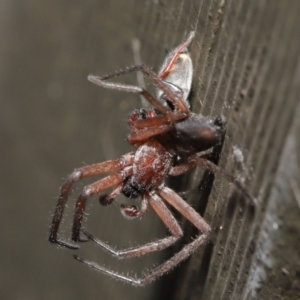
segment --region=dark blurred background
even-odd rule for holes
[[[264,299],[300,299],[299,235],[300,231],[299,186],[299,129],[300,41],[299,3],[276,0],[270,6],[267,1],[137,1],[130,0],[90,1],[1,1],[0,3],[0,92],[1,194],[0,299],[201,299],[254,299],[260,295]],[[240,179],[260,203],[255,213],[248,213],[247,207],[232,204],[232,187],[219,178],[216,183],[205,216],[214,231],[211,248],[214,252],[204,256],[209,262],[203,263],[203,251],[199,251],[185,266],[144,288],[134,288],[95,272],[73,260],[71,251],[49,244],[47,237],[59,189],[67,175],[76,167],[115,158],[131,150],[125,139],[127,131],[126,119],[132,109],[141,106],[139,96],[101,89],[86,80],[88,74],[105,74],[134,64],[132,41],[136,37],[141,43],[141,56],[143,61],[157,69],[167,51],[179,44],[190,30],[196,30],[196,37],[191,49],[195,70],[192,98],[193,110],[208,115],[225,115],[229,125],[221,165]],[[162,237],[167,233],[161,222],[150,210],[141,221],[128,222],[121,215],[117,205],[104,208],[92,197],[87,211],[89,232],[120,249]],[[90,242],[77,251],[80,256],[125,273],[138,274],[165,259],[167,254],[152,254],[146,257],[123,261],[112,259]],[[74,202],[87,180],[77,185],[73,192],[60,233],[66,239],[70,237],[71,221]],[[186,188],[199,181],[199,173],[185,180]],[[136,83],[136,75],[120,78],[122,82]]]

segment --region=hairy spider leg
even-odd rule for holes
[[[89,239],[93,241],[111,255],[120,259],[133,257],[140,256],[156,251],[162,250],[168,247],[177,241],[181,236],[182,238],[183,233],[178,223],[170,211],[160,197],[154,193],[144,196],[164,223],[170,231],[172,235],[162,239],[139,246],[129,248],[129,249],[120,250],[116,250],[107,244],[96,238],[85,230],[83,229],[81,230]]]
[[[95,84],[100,86],[104,88],[113,89],[133,93],[138,93],[142,95],[149,103],[160,111],[164,114],[166,114],[172,111],[168,108],[164,106],[154,97],[147,91],[143,88],[136,86],[118,83],[108,82],[106,80],[124,75],[136,71],[140,71],[140,66],[142,65],[137,65],[108,75],[100,77],[100,76],[89,75],[88,80]]]
[[[188,162],[179,165],[171,168],[169,172],[169,175],[173,176],[177,176],[187,172],[188,171],[198,166],[200,166],[224,178],[229,182],[235,185],[236,188],[244,195],[249,199],[252,205],[256,205],[256,201],[247,191],[243,186],[235,177],[228,173],[222,168],[218,166],[212,162],[208,159],[207,160],[207,155],[200,156],[196,155],[195,155],[190,158]]]
[[[181,113],[174,112],[171,114],[159,116],[149,117],[145,119],[140,119],[135,121],[134,126],[135,128],[140,129],[147,127],[157,126],[165,124],[172,124],[184,119],[187,117],[186,115]]]
[[[76,203],[73,223],[72,236],[72,241],[83,242],[88,241],[85,239],[80,239],[80,233],[83,216],[86,204],[88,198],[93,195],[98,194],[104,190],[112,186],[118,185],[124,181],[128,177],[133,174],[133,170],[132,166],[127,166],[120,171],[116,173],[110,175],[83,188],[83,192],[80,195]]]
[[[74,256],[75,259],[83,263],[96,270],[135,286],[143,286],[148,284],[172,269],[181,262],[186,259],[202,245],[204,244],[207,239],[210,232],[210,227],[200,215],[191,207],[177,194],[172,190],[164,186],[157,189],[158,194],[162,197],[185,217],[196,227],[203,233],[194,240],[194,241],[187,245],[170,259],[152,270],[147,274],[138,279],[120,274],[105,268],[93,262],[82,259],[75,255]],[[169,246],[171,245],[182,236],[182,230],[168,208],[164,205],[162,206],[163,201],[154,193],[148,198],[150,204],[152,205],[154,209],[173,234],[172,236],[161,240],[161,241],[169,239]],[[100,246],[104,248],[113,255],[115,255],[114,250],[110,248],[106,248],[107,245],[101,242]],[[153,246],[158,250],[168,247],[163,244],[164,248],[158,248],[156,241]],[[148,248],[145,253],[140,253],[136,255],[141,255],[150,252]],[[178,235],[174,235],[172,230],[176,230]],[[161,208],[166,207],[166,212]]]
[[[79,247],[75,245],[62,241],[57,238],[58,232],[62,218],[65,207],[73,186],[79,179],[85,178],[97,175],[103,173],[115,171],[119,170],[133,163],[134,156],[134,152],[129,152],[131,153],[126,154],[115,160],[111,160],[104,162],[91,165],[76,169],[73,172],[68,178],[61,188],[60,193],[56,207],[54,213],[50,230],[49,239],[50,242],[72,249],[78,249]]]
[[[131,144],[134,145],[139,142],[145,141],[154,136],[170,131],[173,127],[174,123],[184,119],[188,116],[181,113],[173,112],[167,115],[157,115],[157,113],[153,108],[148,110],[136,110],[130,115],[128,123],[131,131],[127,137],[127,141]]]
[[[193,39],[195,35],[195,33],[193,30],[189,35],[186,41],[184,42],[171,52],[173,52],[173,54],[171,58],[168,62],[168,63],[160,73],[159,76],[161,78],[165,78],[171,71],[178,57],[183,50],[190,44]]]
[[[180,111],[184,113],[188,113],[189,109],[182,99],[184,93],[174,93],[165,82],[161,79],[150,69],[144,64],[140,64],[120,71],[112,74],[101,77],[90,75],[88,76],[88,80],[100,86],[105,88],[114,89],[122,91],[134,93],[138,93],[144,96],[146,100],[150,103],[160,111],[165,114],[172,112],[170,109],[164,106],[155,98],[148,92],[141,87],[124,84],[119,83],[107,82],[106,80],[126,74],[133,72],[140,71],[150,79],[157,87],[163,91],[168,98]]]

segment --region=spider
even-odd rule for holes
[[[167,55],[157,75],[143,63],[103,77],[89,75],[88,79],[101,87],[140,94],[151,104],[151,108],[134,110],[129,117],[128,122],[130,129],[127,141],[136,148],[135,152],[128,153],[115,160],[111,160],[75,169],[62,186],[54,214],[50,231],[49,242],[72,249],[79,249],[78,245],[58,239],[58,232],[68,197],[75,182],[81,179],[108,172],[112,173],[104,178],[84,187],[76,203],[72,232],[72,240],[78,242],[93,241],[104,250],[118,258],[130,258],[165,249],[173,244],[183,236],[183,232],[177,221],[167,207],[165,201],[191,222],[200,232],[197,238],[168,260],[139,278],[135,278],[123,275],[86,260],[74,255],[75,259],[101,272],[135,286],[143,286],[150,283],[175,267],[202,246],[208,239],[211,229],[205,220],[178,194],[163,183],[168,175],[177,176],[199,166],[224,177],[232,183],[253,202],[252,198],[235,178],[213,163],[210,154],[198,154],[223,143],[226,130],[226,123],[223,117],[213,119],[191,112],[188,101],[188,97],[191,89],[193,68],[191,58],[187,48],[195,36],[195,32],[190,32],[186,40]],[[141,204],[140,209],[134,205],[121,205],[121,212],[127,218],[141,218],[145,214],[149,204],[154,210],[169,230],[171,235],[153,242],[123,250],[116,250],[95,237],[82,227],[83,216],[87,200],[91,196],[99,193],[111,187],[115,188],[110,192],[100,196],[99,200],[102,205],[110,205],[116,196],[121,193],[128,198],[141,198]],[[144,76],[148,77],[157,88],[156,98],[141,87],[109,82],[109,79],[140,70]],[[184,162],[178,162],[178,157],[185,158]]]

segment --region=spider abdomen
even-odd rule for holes
[[[172,160],[172,156],[156,139],[151,139],[143,145],[138,148],[135,154],[133,165],[133,174],[125,181],[122,189],[122,193],[129,198],[136,198],[142,193],[148,192],[155,189],[163,182],[169,171],[171,164]]]

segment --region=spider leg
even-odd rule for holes
[[[58,232],[59,228],[62,218],[65,206],[73,186],[79,179],[85,178],[108,172],[119,170],[124,167],[132,164],[134,156],[134,152],[132,152],[122,156],[122,157],[116,160],[112,160],[101,163],[96,164],[87,166],[74,170],[62,187],[61,186],[60,194],[54,213],[50,230],[49,241],[71,249],[77,249],[78,246],[68,243],[64,241],[58,240]]]
[[[233,176],[225,171],[224,169],[216,165],[210,161],[204,158],[199,157],[196,161],[197,165],[201,166],[220,176],[221,176],[231,183],[234,184],[237,189],[243,194],[247,197],[251,204],[255,206],[256,204],[256,199],[252,197],[239,181]]]
[[[175,123],[187,117],[185,116],[187,115],[180,113],[173,112],[167,115],[159,116],[143,119],[138,120],[134,122],[134,126],[133,127],[137,129],[142,129],[146,127],[158,126],[161,125],[171,123]]]
[[[120,71],[113,74],[108,75],[101,77],[90,75],[88,76],[88,80],[100,86],[105,88],[116,89],[122,91],[134,93],[138,93],[145,97],[146,100],[152,105],[165,114],[169,113],[171,110],[164,106],[156,99],[149,93],[141,87],[123,84],[117,83],[107,82],[106,80],[126,74],[133,72],[140,71],[145,75],[161,90],[162,90],[170,102],[181,111],[188,114],[189,109],[186,104],[182,101],[183,93],[182,92],[176,93],[157,75],[150,69],[144,64],[140,64]]]
[[[150,138],[159,134],[165,133],[173,129],[174,123],[186,118],[186,115],[180,112],[171,112],[166,115],[158,115],[156,111],[153,108],[146,111],[144,110],[136,110],[130,115],[128,123],[131,131],[127,138],[128,142],[134,145],[139,142],[147,140]]]
[[[201,216],[178,195],[172,190],[166,187],[163,187],[156,191],[161,196],[201,231],[202,235],[198,236],[194,241],[187,245],[170,259],[152,270],[147,274],[138,279],[114,272],[95,263],[82,259],[75,255],[74,256],[75,259],[83,263],[96,270],[135,286],[145,286],[172,269],[196,251],[199,247],[205,243],[210,232],[210,227]],[[169,221],[167,217],[171,216],[174,218],[171,213],[165,214],[158,208],[158,203],[163,203],[159,197],[151,195],[148,200],[166,225]],[[178,225],[177,220],[176,223]]]
[[[210,231],[210,227],[202,217],[184,200],[174,191],[171,189],[165,186],[164,186],[156,191],[162,197],[171,205],[181,214],[203,233],[203,235],[208,235]]]
[[[149,273],[138,279],[115,272],[101,266],[93,262],[88,261],[81,258],[76,255],[73,255],[74,258],[79,261],[96,270],[127,283],[128,283],[134,286],[144,286],[152,282],[174,268],[184,260],[186,259],[193,253],[202,245],[206,242],[207,236],[205,235],[201,235],[177,253],[170,259],[164,263],[150,271]]]
[[[116,250],[111,247],[107,244],[96,238],[85,230],[81,228],[81,230],[89,239],[93,241],[111,255],[120,259],[134,257],[144,255],[151,252],[162,250],[168,247],[177,241],[181,236],[182,238],[183,233],[178,223],[165,204],[160,197],[155,194],[150,195],[145,195],[145,198],[150,204],[165,224],[170,231],[172,235],[154,242],[151,242],[144,245],[122,250]]]
[[[88,80],[95,84],[100,86],[104,88],[120,90],[121,91],[141,94],[150,104],[156,108],[161,112],[164,114],[170,113],[170,109],[164,106],[154,97],[147,91],[143,88],[136,86],[118,83],[108,82],[106,80],[123,75],[136,71],[140,71],[140,65],[138,65],[133,67],[125,69],[115,73],[101,77],[97,76],[91,75],[88,76]]]
[[[193,253],[202,245],[206,242],[207,236],[205,235],[201,235],[192,242],[186,246],[180,251],[177,253],[170,259],[164,263],[159,266],[155,268],[147,274],[140,278],[136,278],[124,275],[110,270],[99,265],[94,262],[87,261],[81,258],[76,255],[73,255],[74,258],[84,264],[98,271],[120,280],[124,282],[128,283],[134,286],[144,286],[152,282],[174,268],[184,260],[186,259]]]
[[[80,233],[83,215],[88,197],[97,194],[106,189],[114,185],[118,185],[125,180],[128,176],[132,175],[133,171],[132,166],[128,166],[118,172],[110,175],[87,186],[83,188],[83,192],[80,195],[76,203],[75,209],[74,220],[73,218],[72,239],[73,241],[82,242],[87,241],[80,238]]]
[[[255,206],[256,205],[256,201],[247,191],[243,186],[235,177],[228,173],[222,168],[218,166],[212,162],[204,156],[197,156],[195,155],[194,157],[190,159],[190,161],[171,168],[169,175],[173,176],[177,176],[186,172],[198,166],[200,166],[224,178],[229,182],[235,185],[236,188],[244,195],[249,199],[251,204]]]
[[[170,131],[173,127],[171,124],[165,124],[158,126],[154,126],[136,131],[133,131],[128,134],[127,139],[129,143],[133,145],[136,143],[141,142],[147,140],[151,137]]]

